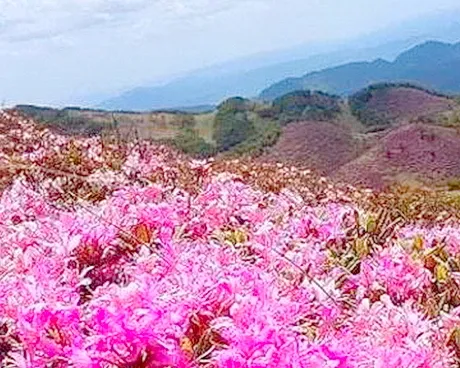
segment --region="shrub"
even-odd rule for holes
[[[275,108],[271,107],[265,107],[256,111],[257,114],[260,118],[265,119],[276,119],[279,117],[279,113],[278,112]]]
[[[172,121],[172,125],[180,128],[193,127],[195,123],[195,119],[193,115],[189,114],[176,113],[178,114],[174,114]]]
[[[237,112],[224,108],[217,113],[214,122],[214,132],[213,136],[219,151],[226,151],[249,138],[254,132],[254,124],[249,120],[246,112]]]
[[[258,156],[262,154],[266,148],[274,145],[277,141],[281,133],[281,129],[279,123],[273,122],[268,122],[262,126],[250,137],[241,143],[237,145],[229,152],[233,155],[243,155]]]
[[[306,90],[302,90],[289,93],[277,99],[273,103],[273,108],[278,114],[280,122],[285,123],[298,120],[333,120],[340,112],[340,101],[339,97],[317,91],[313,92]]]
[[[212,156],[215,152],[215,147],[208,143],[191,127],[186,128],[182,129],[178,136],[173,140],[173,144],[176,148],[185,153],[194,156],[203,158]]]
[[[50,108],[25,105],[19,105],[16,109],[25,115],[34,119],[39,123],[48,127],[56,130],[62,134],[91,136],[100,135],[107,126],[106,124],[91,119],[80,115],[72,115],[72,111],[77,111],[77,108],[68,108],[60,110]]]
[[[447,182],[448,190],[451,191],[456,191],[460,190],[460,179],[452,179]]]
[[[53,119],[48,119],[42,118],[40,121],[39,119],[40,123],[50,128],[57,129],[61,134],[80,135],[91,136],[100,135],[105,128],[106,128],[106,124],[82,117],[72,117],[63,113],[58,115]]]
[[[218,111],[229,111],[234,113],[239,112],[245,112],[253,109],[254,105],[250,100],[240,97],[233,97],[224,101],[217,107]]]

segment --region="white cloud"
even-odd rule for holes
[[[245,2],[260,1],[260,0],[148,0],[0,0],[0,40],[12,42],[51,38],[60,35],[95,27],[102,26],[118,25],[127,22],[134,26],[139,23],[151,21],[151,17],[172,21],[217,13]]]
[[[111,0],[105,1],[99,0],[5,0],[0,0],[0,38],[11,42],[54,37],[64,33],[119,21],[131,13],[139,11],[149,6],[150,2],[143,0]]]

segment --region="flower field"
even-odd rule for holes
[[[428,193],[375,193],[330,183],[305,169],[242,161],[193,161],[167,148],[144,142],[124,143],[96,138],[78,138],[57,135],[12,112],[0,112],[0,367],[173,368],[322,368],[424,368],[459,367],[460,354],[460,242],[459,211],[455,204]]]

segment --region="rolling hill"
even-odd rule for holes
[[[142,113],[129,111],[111,111],[76,108],[57,109],[30,105],[18,105],[14,109],[22,114],[32,118],[40,124],[56,129],[59,133],[89,136],[116,132],[123,138],[128,140],[133,139],[162,140],[175,138],[183,128],[193,126],[199,131],[202,138],[207,141],[211,140],[210,136],[212,127],[213,112],[206,112],[198,114],[179,111],[155,111]]]
[[[366,140],[362,139],[350,129],[342,124],[332,122],[318,121],[310,121],[292,122],[285,127],[278,141],[261,159],[269,161],[281,161],[287,163],[300,164],[325,175],[331,175],[341,167],[357,158],[362,150],[366,149],[369,144]]]
[[[56,127],[73,134],[100,129],[109,133],[117,132],[127,139],[145,138],[169,143],[186,153],[194,154],[245,155],[256,156],[262,161],[290,163],[308,168],[320,174],[352,184],[381,188],[393,183],[409,181],[432,185],[460,178],[460,104],[455,98],[410,84],[384,83],[367,87],[347,99],[321,92],[303,91],[292,92],[265,104],[237,97],[229,99],[220,104],[214,113],[186,113],[160,111],[147,113],[131,112],[112,112],[72,108],[58,110],[19,105],[18,110],[49,126]],[[216,140],[216,118],[226,126],[225,131],[232,133],[234,120],[251,126],[247,136],[237,139],[239,143],[228,149],[220,150]]]
[[[357,101],[342,102],[341,112],[332,119],[326,120],[301,119],[283,126],[279,140],[259,159],[270,161],[280,161],[307,167],[341,182],[377,188],[381,188],[396,183],[420,183],[426,185],[439,185],[450,179],[460,179],[460,119],[446,127],[445,114],[455,115],[460,109],[458,102],[454,99],[441,94],[406,84],[378,84],[360,91],[355,96],[361,103],[358,111],[353,104]]]
[[[417,84],[446,93],[455,93],[460,92],[460,75],[458,71],[460,67],[460,43],[453,44],[434,41],[429,41],[412,48],[402,53],[392,62],[380,58],[370,62],[353,62],[315,72],[309,73],[301,77],[284,79],[268,87],[260,93],[260,98],[264,100],[272,100],[287,93],[301,89],[319,90],[342,95],[349,95],[371,84],[382,82],[408,82]]]
[[[406,182],[439,183],[446,180],[460,178],[460,134],[455,129],[420,123],[402,126],[390,131],[375,143],[372,147],[357,158],[340,167],[333,175],[338,180],[374,188],[382,188],[395,182]]]
[[[446,95],[441,94],[435,91],[428,90],[415,85],[395,83],[383,83],[372,85],[350,96],[348,100],[351,111],[366,127],[384,127],[412,121],[410,120],[431,119],[437,120],[439,114],[453,109],[457,106],[455,100]]]

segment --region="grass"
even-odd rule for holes
[[[274,145],[278,139],[281,133],[280,123],[275,120],[269,120],[261,118],[257,113],[251,112],[248,117],[254,124],[255,131],[254,134],[244,141],[233,148],[227,153],[230,155],[244,155],[257,156],[263,153],[266,147]]]
[[[87,125],[91,127],[94,125],[101,127],[105,132],[110,134],[115,128],[122,138],[129,140],[138,138],[152,140],[166,140],[173,139],[181,133],[181,128],[185,126],[193,126],[195,119],[197,122],[198,132],[207,142],[212,143],[212,130],[213,114],[194,115],[169,112],[148,112],[144,113],[134,112],[114,112],[94,110],[78,109],[66,109],[60,110],[48,108],[41,108],[33,106],[20,106],[17,110],[45,124],[50,127],[55,127],[70,133],[74,132],[76,128],[74,125],[78,122],[80,130]]]
[[[455,108],[454,110],[448,111],[440,115],[440,120],[442,125],[448,127],[456,128],[460,127],[460,108]]]
[[[213,129],[215,113],[208,113],[204,114],[194,115],[195,121],[195,130],[198,132],[199,136],[203,138],[207,143],[211,144],[215,144],[213,137]]]
[[[171,112],[148,112],[144,113],[132,112],[115,112],[79,109],[68,109],[60,110],[40,108],[32,106],[24,106],[23,113],[46,122],[48,126],[60,128],[72,132],[76,128],[66,125],[68,122],[77,121],[92,123],[82,125],[82,129],[93,124],[99,126],[104,133],[111,134],[115,132],[124,140],[146,139],[171,144],[187,153],[198,155],[202,153],[207,156],[212,152],[216,143],[213,137],[215,113],[189,114],[183,114]],[[263,152],[264,148],[275,143],[281,132],[279,124],[276,119],[262,118],[256,111],[248,111],[248,117],[255,125],[255,132],[243,142],[231,150],[230,154],[259,154]]]

